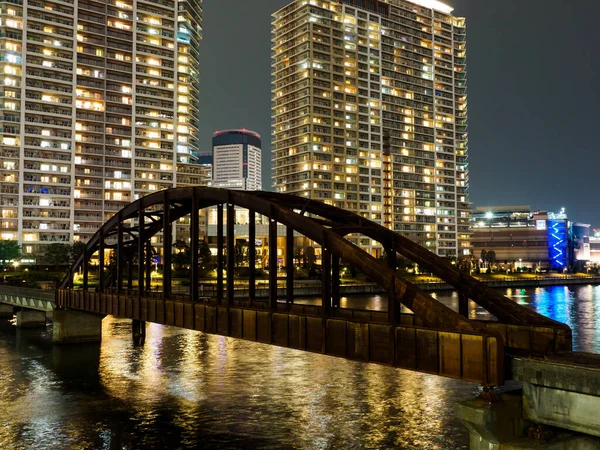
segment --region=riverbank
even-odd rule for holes
[[[555,286],[586,285],[596,285],[600,284],[600,277],[580,276],[572,276],[538,277],[533,276],[527,277],[505,277],[498,276],[488,279],[478,279],[482,282],[492,288],[525,288]],[[414,283],[421,289],[427,291],[454,290],[454,287],[443,282],[434,280],[427,282],[420,282]]]
[[[600,284],[600,277],[593,277],[580,275],[576,276],[571,275],[557,276],[530,276],[509,277],[495,276],[491,278],[478,280],[493,288],[532,288],[548,286],[560,286],[577,285]],[[343,279],[339,290],[342,296],[357,295],[376,295],[386,293],[381,287],[373,283],[365,282],[354,282]],[[454,287],[437,279],[420,276],[418,277],[407,277],[406,280],[412,283],[424,291],[454,291]],[[321,295],[321,280],[299,280],[294,283],[294,296],[299,297],[312,297]],[[216,286],[211,280],[200,285],[200,296],[211,297],[216,296]],[[255,298],[268,298],[269,294],[268,283],[259,281],[255,288]],[[238,282],[235,288],[235,297],[243,298],[249,296],[248,283]],[[286,296],[285,284],[281,283],[278,288],[278,297],[282,298]]]

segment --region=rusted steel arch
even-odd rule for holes
[[[353,213],[316,201],[282,194],[267,192],[261,192],[256,195],[275,201],[284,202],[291,208],[319,216],[323,223],[328,223],[333,230],[338,230],[340,234],[345,235],[359,233],[369,237],[383,244],[386,248],[391,249],[417,263],[424,268],[455,288],[495,316],[501,321],[513,324],[550,326],[561,328],[571,334],[568,326],[545,317],[511,301],[485,284],[468,275],[457,270],[445,259],[433,253],[407,238],[384,227],[361,217]]]
[[[400,303],[408,307],[428,328],[463,332],[496,333],[489,324],[469,320],[438,302],[409,282],[400,277],[383,262],[376,260],[343,237],[349,233],[360,233],[382,243],[387,250],[396,252],[418,263],[494,314],[501,323],[511,326],[525,326],[510,333],[506,327],[498,332],[509,344],[519,332],[527,335],[525,344],[538,348],[547,348],[546,344],[533,344],[537,332],[546,333],[549,329],[554,338],[563,340],[557,346],[566,350],[570,345],[571,332],[569,327],[532,312],[512,302],[469,276],[459,272],[443,259],[394,232],[352,213],[318,202],[288,195],[263,192],[244,192],[198,187],[172,189],[151,194],[127,206],[105,224],[90,240],[83,255],[78,258],[61,284],[63,289],[71,286],[73,272],[82,267],[97,249],[117,248],[117,277],[121,279],[124,254],[145,254],[148,262],[147,244],[152,236],[161,231],[170,232],[165,226],[191,213],[190,232],[198,224],[196,211],[216,205],[228,205],[241,207],[270,218],[272,224],[280,223],[314,241],[332,255],[353,264],[389,293],[389,323],[397,323]],[[123,221],[142,218],[143,227],[131,227],[126,229],[132,239],[127,242],[127,250],[123,238]],[[169,298],[170,285],[168,281],[163,283],[163,298]],[[198,245],[192,242],[192,252],[198,261]],[[117,236],[117,244],[109,245],[105,240]],[[146,211],[152,207],[158,207],[156,211]],[[169,265],[166,252],[164,264]],[[556,330],[560,330],[561,337],[557,337]],[[192,298],[198,293],[192,289]],[[535,332],[530,326],[539,326]],[[140,275],[138,286],[144,278]]]
[[[332,229],[307,216],[295,211],[298,198],[291,196],[280,196],[274,199],[269,198],[268,193],[232,191],[200,187],[187,187],[167,190],[148,195],[127,206],[103,225],[87,244],[86,251],[76,260],[67,276],[62,282],[60,288],[67,288],[70,284],[71,274],[80,269],[86,259],[101,247],[106,248],[104,240],[115,235],[122,226],[123,221],[146,216],[144,212],[149,207],[163,205],[163,210],[151,213],[158,217],[164,217],[167,204],[169,208],[169,224],[194,211],[221,204],[228,204],[247,209],[293,229],[315,242],[333,255],[341,258],[356,266],[376,283],[392,294],[396,300],[392,306],[395,310],[402,303],[421,319],[426,326],[435,329],[443,329],[464,332],[486,332],[483,326],[475,322],[470,321],[434,299],[409,282],[400,278],[394,271],[349,242]],[[164,228],[163,220],[159,220],[145,225],[142,234],[145,242]],[[346,215],[346,211],[336,210],[341,214]],[[355,216],[354,220],[364,220]],[[175,208],[171,210],[173,203]]]

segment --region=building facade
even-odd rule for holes
[[[214,132],[213,140],[213,152],[212,156],[213,168],[213,180],[209,183],[212,187],[236,190],[249,191],[262,190],[262,147],[261,138],[258,133],[244,129],[233,129]],[[218,217],[217,208],[209,208],[203,211],[201,222],[207,225],[201,229],[201,234],[205,235],[213,253],[216,254],[218,227],[217,229]],[[241,208],[236,208],[234,213],[236,240],[238,245],[242,244],[246,249],[250,244],[248,240],[250,216],[248,210]],[[268,229],[268,221],[265,217],[258,215],[255,217],[257,254],[262,256],[266,252]],[[227,224],[227,213],[223,211],[223,223]],[[278,230],[280,234],[286,232],[280,230],[285,227],[279,226]]]
[[[127,204],[146,194],[175,186],[177,165],[182,167],[194,161],[197,128],[199,47],[201,36],[201,0],[101,0],[33,0],[26,2],[15,0],[0,5],[0,178],[0,238],[19,240],[25,254],[34,253],[45,243],[87,241],[104,222]]]
[[[461,257],[470,253],[467,118],[466,38],[465,19],[452,16],[452,7],[434,0],[295,0],[272,16],[273,124],[273,180],[277,191],[319,200],[356,213],[398,232],[442,256]],[[377,244],[361,237],[352,237],[353,242],[378,254]]]
[[[529,205],[519,206],[477,207],[473,215],[473,231],[472,240],[474,257],[478,258],[485,252],[494,252],[495,258],[498,263],[528,267],[535,267],[559,270],[567,269],[577,258],[582,257],[584,253],[574,252],[574,246],[573,229],[582,227],[574,227],[563,210],[558,213],[542,211],[534,211]],[[582,244],[585,230],[581,230],[581,234]]]
[[[589,243],[590,251],[590,263],[600,267],[600,229],[593,229],[588,239]]]
[[[259,134],[245,129],[235,130],[216,131],[213,137],[213,172],[212,187],[249,191],[262,190],[262,146]]]

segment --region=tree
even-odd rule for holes
[[[486,256],[487,260],[490,264],[494,264],[496,261],[496,255],[495,251],[491,250],[492,251],[487,252]]]
[[[71,253],[72,249],[71,245],[63,243],[55,243],[45,247],[43,255],[46,264],[54,266],[55,270],[59,270],[61,265],[68,265],[71,259]]]
[[[6,266],[10,264],[10,262],[15,260],[19,258],[21,253],[21,249],[17,241],[7,240],[0,240],[0,267],[3,272]]]
[[[463,272],[469,273],[473,267],[473,263],[470,257],[466,256],[460,257],[462,258],[457,259],[457,269]]]
[[[189,265],[191,260],[191,254],[190,247],[183,241],[179,240],[175,242],[172,248],[172,261],[179,271],[186,265]]]
[[[77,258],[84,253],[85,250],[87,246],[86,244],[80,241],[74,243],[71,247],[70,252],[70,263],[74,263]]]
[[[207,266],[211,264],[212,260],[212,254],[209,247],[208,243],[204,240],[202,240],[199,244],[199,258],[203,266]]]
[[[239,241],[235,243],[234,252],[235,265],[239,267],[243,265],[243,264],[247,259],[247,247],[243,242]]]
[[[480,259],[485,263],[487,261],[488,255],[487,251],[486,250],[482,250]]]

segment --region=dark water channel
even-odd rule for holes
[[[49,332],[18,330],[5,321],[0,326],[0,449],[128,449],[191,448],[224,449],[249,448],[278,449],[284,448],[335,449],[365,448],[434,449],[467,448],[468,432],[453,418],[453,403],[474,396],[479,386],[470,383],[260,344],[150,324],[145,345],[137,347],[132,344],[130,322],[107,318],[104,322],[104,338],[101,345],[81,347],[60,347],[49,344]],[[509,290],[506,294],[515,301],[573,327],[575,349],[600,353],[600,287],[579,286]],[[353,297],[345,300],[347,306],[377,308],[385,304],[385,299],[377,297]],[[452,306],[458,300],[450,293],[440,293],[437,298]],[[484,317],[483,311],[474,310],[473,314]]]

